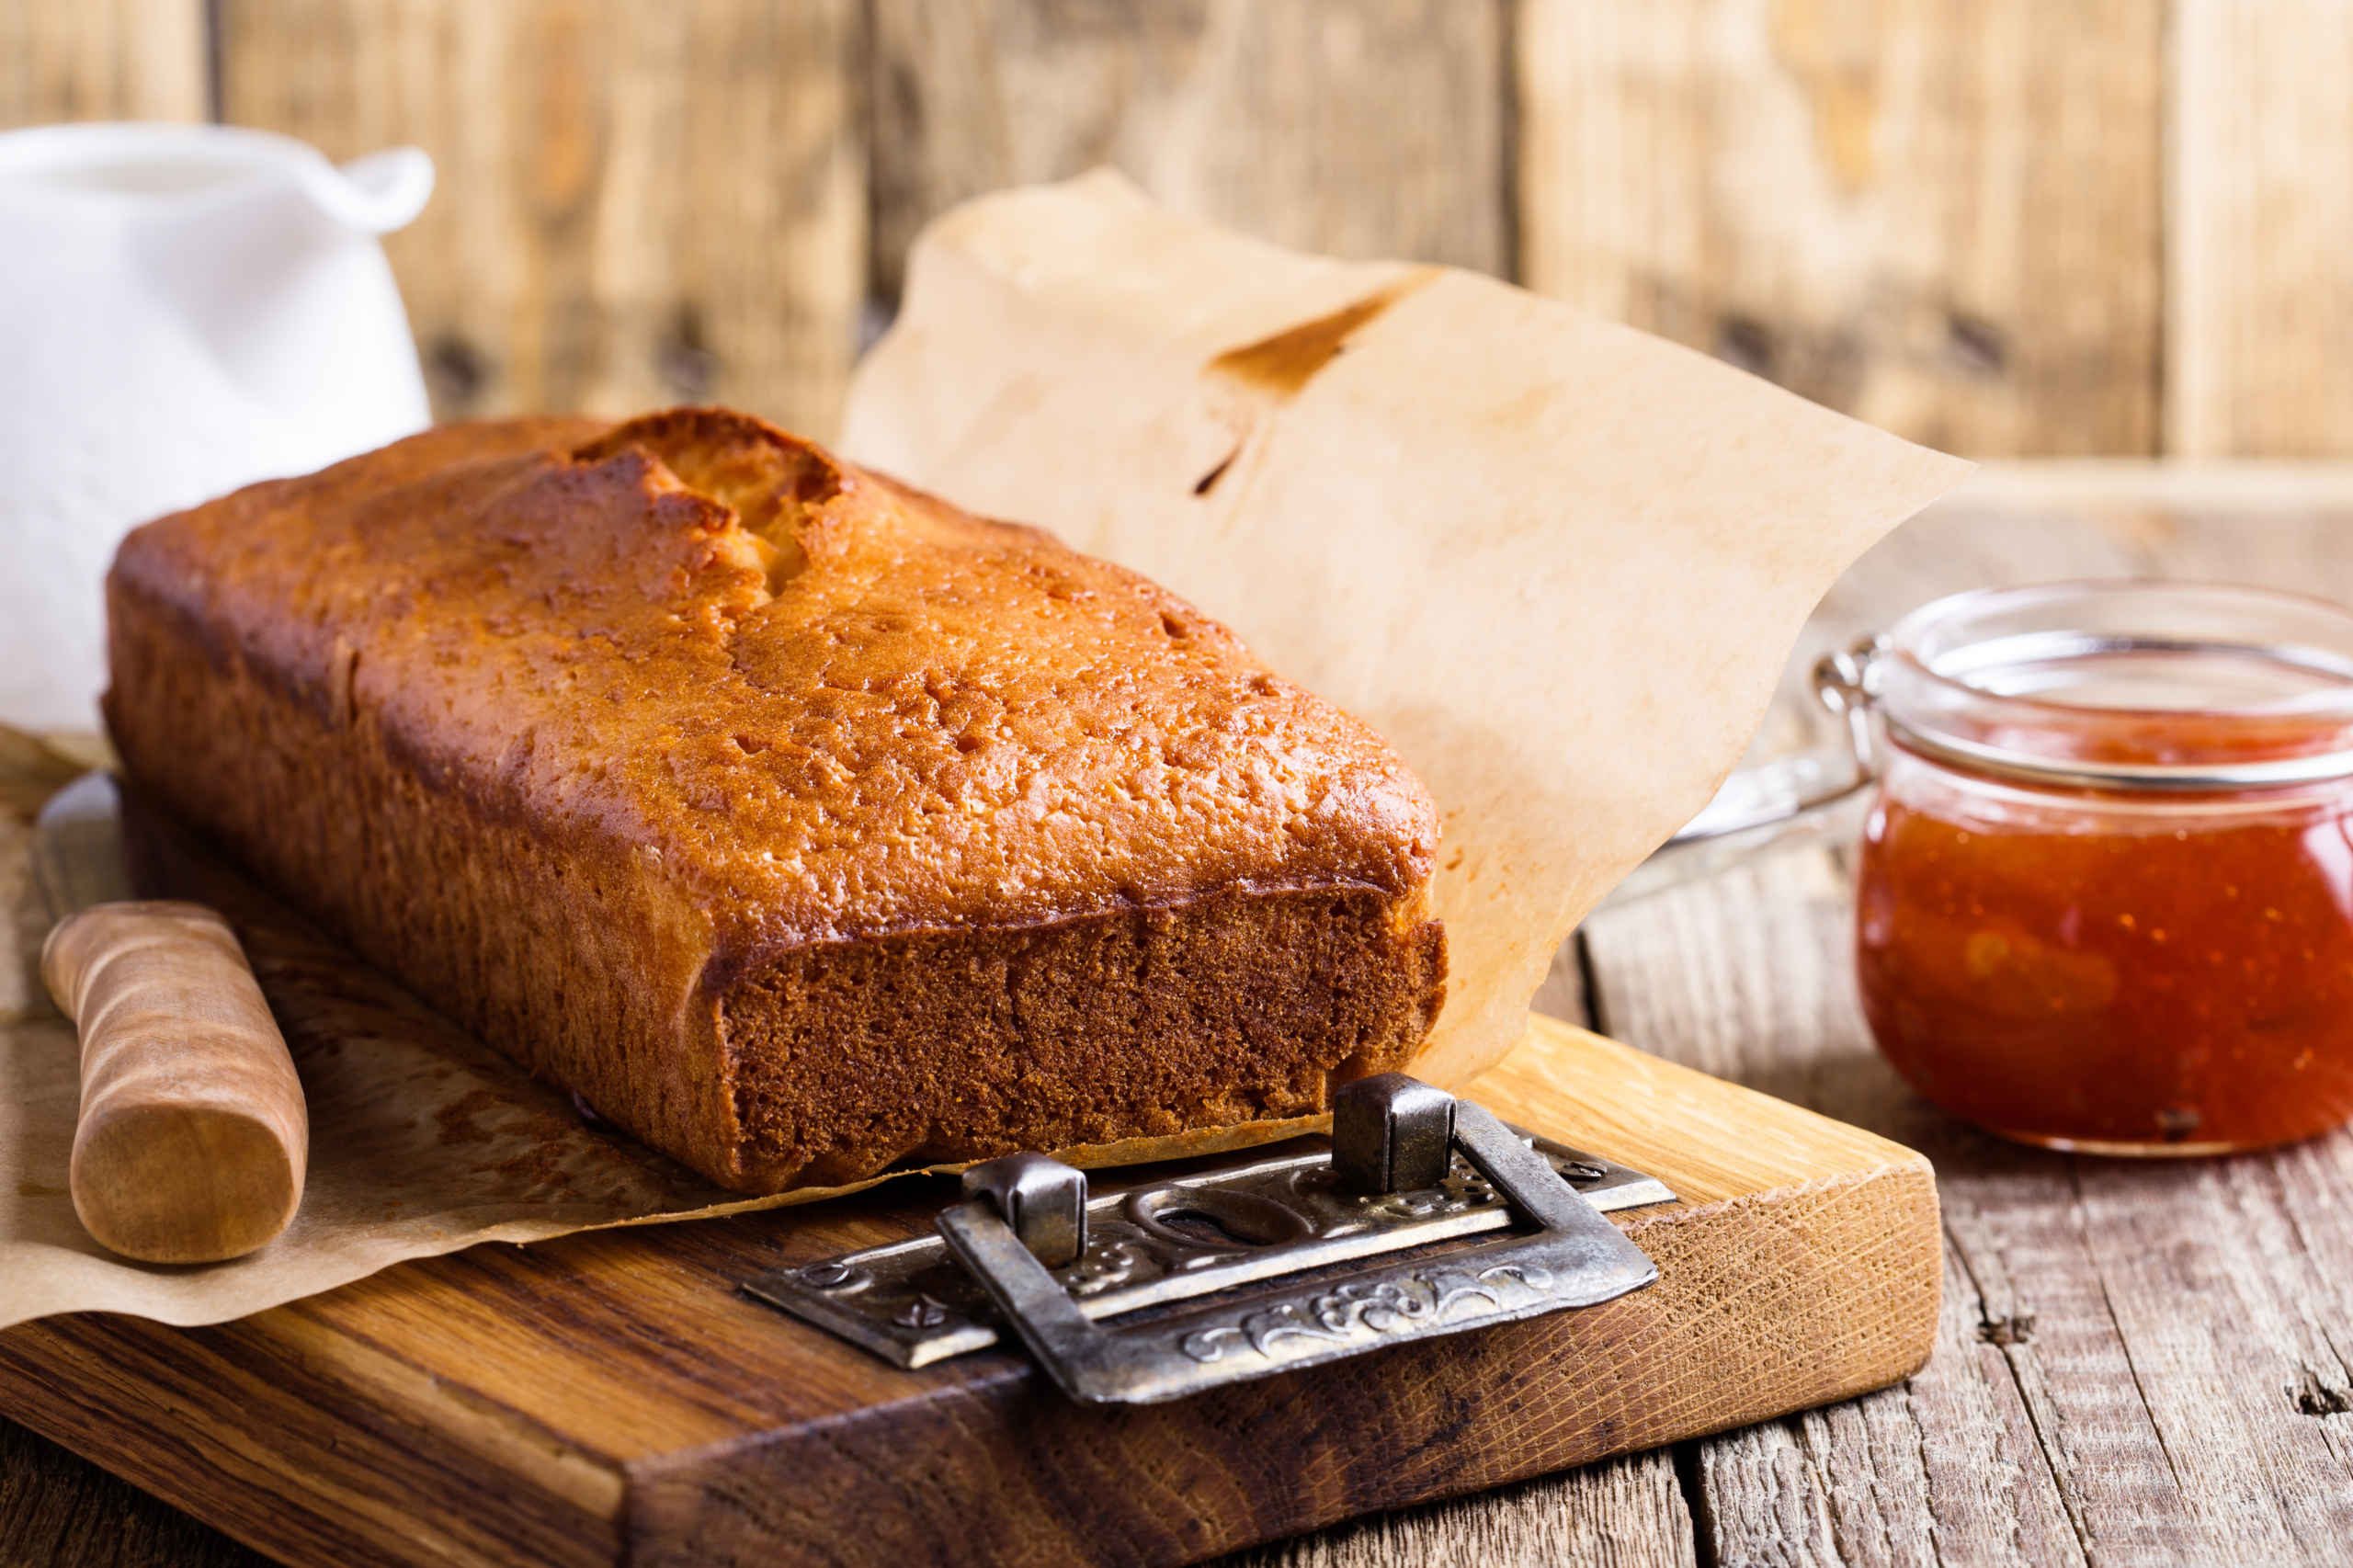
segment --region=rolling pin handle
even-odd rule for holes
[[[81,1042],[80,1109],[67,1177],[75,1210],[93,1237],[110,1250],[144,1263],[213,1263],[252,1253],[282,1233],[299,1207],[307,1165],[307,1112],[301,1086],[286,1045],[237,938],[219,915],[196,903],[126,901],[95,905],[66,917],[53,928],[42,951],[43,980],[61,1009],[76,1022]]]

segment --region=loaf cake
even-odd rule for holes
[[[606,1119],[725,1185],[753,1193],[857,1179],[894,1165],[1086,1145],[1318,1112],[1338,1082],[1402,1066],[1423,1041],[1443,996],[1444,941],[1427,902],[1439,821],[1419,781],[1370,729],[1260,665],[1229,631],[1150,582],[1026,528],[979,519],[742,415],[684,409],[620,423],[540,418],[441,427],[304,478],[261,483],[132,532],[109,574],[110,732],[133,780],[361,954]]]

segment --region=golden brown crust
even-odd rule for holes
[[[1132,573],[1073,553],[1039,531],[975,519],[738,415],[687,409],[627,423],[534,420],[442,428],[304,479],[265,483],[136,531],[108,580],[115,675],[108,718],[133,774],[381,964],[602,1112],[721,1180],[756,1190],[864,1173],[913,1153],[941,1159],[1320,1109],[1328,1075],[1401,1062],[1419,1040],[1441,991],[1442,947],[1425,903],[1438,828],[1427,793],[1372,732],[1261,667],[1225,630]],[[901,986],[903,1033],[839,989],[850,970]],[[861,1100],[887,1081],[905,1102]]]

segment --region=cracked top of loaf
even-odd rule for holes
[[[739,414],[682,409],[624,423],[531,418],[439,428],[303,478],[257,485],[140,530],[119,565],[204,627],[239,629],[249,669],[272,672],[332,725],[361,707],[429,788],[462,790],[495,818],[628,856],[685,897],[724,968],[810,944],[945,927],[1033,926],[1127,907],[1179,903],[1200,892],[1358,883],[1404,896],[1427,882],[1440,829],[1420,783],[1370,728],[1263,667],[1227,630],[1133,572],[1071,551],[1043,531],[979,519]]]

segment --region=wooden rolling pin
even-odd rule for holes
[[[284,1231],[299,1206],[307,1168],[307,1107],[290,1057],[234,933],[219,915],[197,903],[125,901],[100,903],[63,915],[44,945],[41,973],[51,997],[78,1028],[81,1043],[79,1120],[71,1153],[69,1185],[76,1212],[93,1237],[113,1251],[148,1263],[211,1263],[249,1254]],[[109,784],[102,823],[90,812],[44,812],[41,830],[57,830],[35,850],[51,902],[68,908],[120,876],[102,863],[90,875],[92,830],[105,831],[105,849],[120,856]],[[76,855],[54,853],[70,832]],[[82,791],[95,808],[99,791]]]

